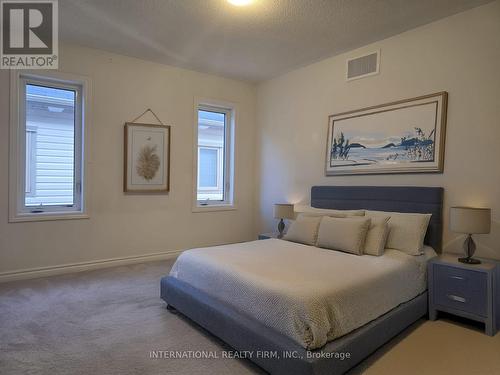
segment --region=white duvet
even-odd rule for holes
[[[189,250],[182,253],[173,266],[170,275],[188,283],[230,306],[291,338],[307,349],[319,348],[329,341],[346,334],[418,295],[426,289],[426,261],[436,254],[428,246],[422,256],[411,256],[396,250],[387,250],[383,256],[378,257],[366,255],[360,256],[274,239],[257,241]]]

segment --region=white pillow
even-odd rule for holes
[[[317,238],[318,234],[318,228],[321,220],[321,216],[311,216],[303,214],[299,214],[296,220],[292,222],[286,234],[283,238],[284,239],[289,241],[302,243],[308,245],[316,245]]]
[[[430,214],[408,213],[373,211],[367,210],[365,213],[366,216],[371,217],[390,216],[389,223],[389,233],[386,245],[386,248],[396,249],[404,252],[410,255],[419,255],[423,254],[423,244],[429,221],[432,215]]]
[[[321,221],[318,234],[318,246],[320,247],[342,251],[360,255],[363,253],[363,248],[367,232],[370,225],[371,218],[357,218],[352,217],[348,218],[336,218],[324,216]]]
[[[338,217],[359,216],[365,216],[365,210],[344,210],[330,209],[316,208],[309,205],[294,205],[294,211],[300,213],[312,214],[322,216]]]
[[[366,254],[377,256],[383,255],[385,248],[386,243],[389,232],[389,227],[388,222],[391,216],[372,217],[370,225],[366,238],[363,253]]]

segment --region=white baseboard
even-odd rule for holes
[[[114,258],[94,261],[66,264],[54,266],[24,269],[14,271],[0,272],[0,283],[5,282],[19,280],[36,278],[83,271],[112,267],[159,260],[166,260],[176,258],[183,250],[175,250],[136,256],[131,256],[119,258]]]

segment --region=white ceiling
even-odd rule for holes
[[[235,7],[223,0],[59,0],[60,38],[65,41],[153,61],[250,81],[261,81],[278,75],[292,69],[402,32],[485,3],[491,0],[255,0],[249,7]]]

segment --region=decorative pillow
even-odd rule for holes
[[[328,209],[316,208],[309,205],[295,205],[294,210],[296,211],[294,212],[305,213],[310,215],[315,214],[313,215],[323,216],[338,217],[361,216],[365,216],[365,210],[346,210]]]
[[[318,239],[318,246],[320,247],[347,252],[359,255],[363,255],[363,248],[367,232],[370,225],[371,218],[357,218],[352,217],[348,218],[336,218],[324,216],[321,221],[319,228]]]
[[[289,241],[303,243],[303,244],[315,246],[316,244],[318,233],[318,228],[321,220],[321,216],[312,216],[303,214],[299,214],[296,220],[292,222],[286,234],[283,238],[284,239]]]
[[[367,210],[365,214],[370,217],[390,216],[389,223],[389,231],[386,248],[396,249],[404,252],[410,255],[419,255],[423,254],[423,243],[429,222],[432,215],[430,214],[408,213],[373,211]]]
[[[370,225],[366,238],[363,253],[366,254],[377,256],[383,255],[389,231],[389,227],[388,222],[391,216],[372,217]]]

